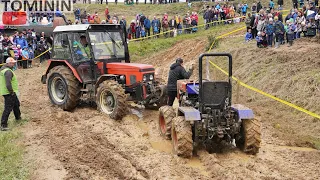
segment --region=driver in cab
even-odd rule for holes
[[[86,38],[86,36],[82,35],[80,37],[80,44],[79,42],[75,40],[73,44],[73,48],[75,49],[75,54],[79,55],[82,58],[80,59],[86,58],[84,59],[89,59],[91,58],[90,49],[88,42]]]

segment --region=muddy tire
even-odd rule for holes
[[[122,119],[127,113],[127,105],[126,101],[127,97],[124,90],[116,81],[110,80],[106,80],[100,84],[97,90],[96,99],[96,103],[99,111],[108,115],[113,119],[118,120]]]
[[[153,110],[159,110],[160,107],[167,105],[168,98],[166,85],[162,85],[158,86],[160,87],[159,91],[156,94],[160,97],[158,102],[153,104],[146,104],[145,107],[146,109]]]
[[[178,116],[173,119],[171,137],[172,135],[172,139],[173,149],[174,153],[181,157],[188,158],[192,157],[193,147],[192,131],[190,123],[186,121],[184,117],[182,116]]]
[[[239,137],[237,141],[236,139],[236,144],[242,151],[247,153],[250,154],[256,154],[259,152],[261,140],[261,124],[259,120],[255,119],[247,119],[242,121],[242,125],[240,133],[240,139]]]
[[[78,104],[80,101],[80,84],[70,69],[64,66],[57,66],[53,68],[52,68],[48,74],[47,83],[48,94],[51,101],[51,102],[64,110],[70,111],[74,109]]]
[[[162,136],[166,139],[170,140],[171,138],[171,132],[172,120],[176,115],[175,111],[174,111],[173,107],[169,106],[162,106],[159,110],[159,118],[158,123],[159,129],[161,136]]]

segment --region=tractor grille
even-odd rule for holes
[[[215,106],[215,108],[219,108],[222,109],[225,105],[225,101],[229,96],[229,83],[227,82],[204,82],[202,87],[203,91],[203,96],[202,102],[203,100],[204,105],[208,105]]]

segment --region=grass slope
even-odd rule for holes
[[[282,46],[278,49],[271,48],[265,49],[257,48],[254,41],[250,43],[244,43],[243,38],[229,38],[221,41],[218,47],[211,52],[230,52],[233,56],[233,72],[235,77],[250,85],[263,91],[316,113],[320,115],[320,104],[316,103],[316,99],[320,99],[320,75],[319,71],[320,63],[314,58],[318,56],[319,39],[315,38],[310,39],[304,38],[296,41],[293,47]],[[266,129],[270,128],[275,130],[267,135],[286,140],[287,145],[306,146],[311,146],[320,149],[320,120],[308,115],[264,96],[240,86],[240,100],[236,103],[241,103],[253,108],[256,115],[262,118],[263,123],[267,125]],[[226,65],[221,60],[214,61],[226,69]],[[234,86],[234,95],[236,98],[237,86]],[[226,77],[220,73],[216,73],[221,77]],[[237,43],[239,46],[232,46]]]
[[[0,131],[0,178],[1,180],[5,180],[20,179],[18,180],[28,179],[28,169],[23,162],[24,147],[20,144],[19,145],[19,141],[22,136],[21,132],[20,132],[18,127],[26,121],[24,120],[23,119],[21,123],[12,122],[12,119],[14,118],[10,118],[9,123],[10,131],[4,132]],[[1,108],[0,109],[1,114],[3,110],[2,108]],[[0,104],[1,106],[4,104]]]

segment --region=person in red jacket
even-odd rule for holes
[[[136,25],[134,20],[132,20],[130,26],[132,37],[132,39],[135,39],[136,30],[135,27]]]
[[[105,12],[105,16],[107,20],[108,18],[109,13],[108,6],[106,6],[106,7]]]

